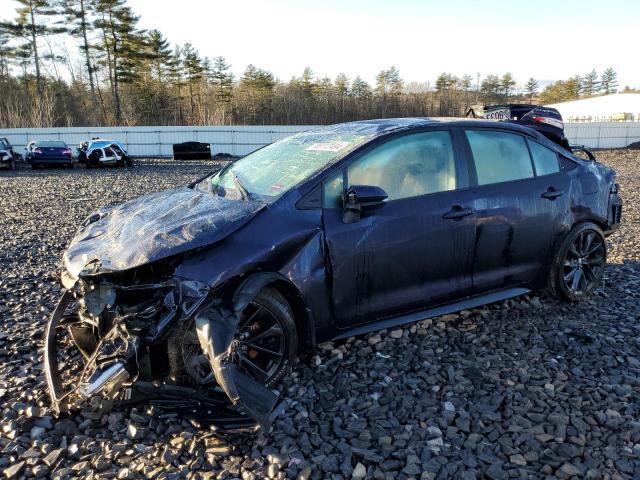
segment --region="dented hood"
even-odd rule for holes
[[[99,272],[111,272],[125,270],[196,248],[210,245],[221,240],[248,222],[266,204],[258,200],[236,200],[223,197],[204,191],[186,187],[182,187],[146,195],[120,205],[102,208],[87,218],[72,241],[64,255],[65,268],[74,278],[90,263]]]

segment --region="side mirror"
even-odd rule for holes
[[[362,212],[370,211],[382,207],[385,203],[388,197],[387,193],[381,188],[377,186],[365,185],[353,185],[348,188],[343,203],[344,207],[343,216],[343,223],[354,223],[360,220]]]

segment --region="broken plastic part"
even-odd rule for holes
[[[208,360],[217,382],[221,387],[234,405],[239,407],[258,422],[264,429],[268,428],[272,422],[282,411],[282,405],[279,409],[280,400],[278,396],[263,385],[239,370],[233,359],[234,337],[242,312],[263,287],[275,279],[273,274],[266,273],[253,276],[241,284],[233,295],[231,308],[224,307],[219,300],[214,300],[195,315],[196,329],[200,345]]]

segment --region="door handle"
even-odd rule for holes
[[[462,218],[473,214],[473,210],[470,208],[463,208],[458,205],[454,205],[450,211],[443,214],[443,219],[449,219],[458,220]]]
[[[542,194],[541,197],[546,199],[553,200],[563,195],[564,195],[564,191],[560,190],[556,190],[552,187],[550,187],[547,191]]]

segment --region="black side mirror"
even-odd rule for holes
[[[370,211],[382,207],[385,203],[388,197],[387,193],[381,188],[377,186],[365,185],[354,185],[349,187],[345,195],[344,202],[343,223],[354,223],[360,220],[362,212]]]

